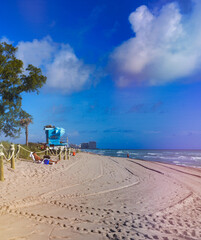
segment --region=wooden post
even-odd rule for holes
[[[68,140],[68,136],[67,138],[67,150],[66,148],[67,152],[67,158],[69,161],[70,157],[69,151]]]
[[[61,146],[59,149],[59,160],[61,160]]]
[[[19,156],[20,146],[21,145],[17,144],[17,153],[16,158],[20,157]]]
[[[15,169],[15,159],[14,158],[15,148],[14,144],[11,144],[11,157],[12,155],[11,162],[11,168],[14,169]]]
[[[68,148],[67,151],[67,158],[69,161],[70,157],[70,148]]]
[[[47,146],[45,153],[45,155],[49,155],[49,150]]]
[[[4,145],[0,144],[0,181],[4,181],[4,173],[3,158],[3,146]]]
[[[64,160],[66,160],[66,146],[64,149]]]
[[[11,145],[10,144],[10,149],[9,147],[7,158],[9,159],[12,153],[11,149]],[[12,144],[12,143],[11,142],[11,144]]]

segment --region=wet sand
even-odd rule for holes
[[[5,165],[5,181],[0,183],[0,240],[32,240],[91,239],[133,239],[137,240],[146,239],[175,240],[191,239],[201,240],[201,170],[197,169],[152,162],[120,158],[101,156],[88,153],[80,153],[68,160],[62,160],[56,165],[43,165],[25,161],[17,161],[15,170],[10,169],[10,165]]]

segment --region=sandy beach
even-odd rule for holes
[[[15,170],[11,169],[9,165],[5,165],[5,181],[0,183],[0,240],[31,240],[92,239],[150,239],[169,240],[184,239],[201,240],[201,170],[197,169],[152,162],[121,158],[101,156],[88,153],[80,153],[68,160],[63,160],[52,166],[17,160]]]

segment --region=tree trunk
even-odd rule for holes
[[[26,146],[28,146],[28,125],[25,127],[26,131],[25,129],[26,139]]]

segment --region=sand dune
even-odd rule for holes
[[[16,171],[11,170],[9,166],[5,166],[5,181],[0,183],[0,240],[31,240],[90,239],[156,239],[165,240],[188,239],[201,240],[201,173],[200,169],[187,168],[159,163],[128,159],[100,156],[87,153],[80,153],[68,160],[61,161],[56,165],[41,165],[26,161],[16,161]]]

